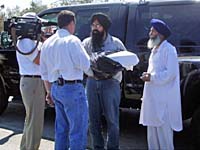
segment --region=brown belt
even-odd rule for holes
[[[41,76],[39,75],[21,75],[21,77],[34,78],[41,78]]]

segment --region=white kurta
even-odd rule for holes
[[[149,61],[148,71],[147,72],[151,74],[150,82],[145,82],[144,88],[142,105],[141,110],[139,123],[145,126],[151,126],[156,127],[161,126],[164,122],[164,117],[165,112],[169,118],[169,123],[172,129],[176,131],[182,130],[182,123],[181,106],[180,89],[180,85],[179,68],[177,54],[176,49],[171,44],[166,41],[163,41],[158,49],[155,50],[153,49],[150,56]]]

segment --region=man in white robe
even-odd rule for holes
[[[148,148],[154,150],[159,149],[172,150],[174,149],[173,138],[173,131],[181,131],[182,129],[181,101],[180,94],[180,85],[179,68],[176,49],[166,39],[170,36],[171,32],[168,26],[162,21],[158,19],[151,19],[151,28],[149,34],[148,48],[152,49],[151,50],[151,54],[149,60],[149,64],[147,72],[144,72],[141,78],[145,83],[144,87],[140,117],[139,123],[147,127],[147,132]]]

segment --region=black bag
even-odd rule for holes
[[[99,55],[95,56],[97,57],[91,58],[91,69],[92,69],[94,74],[94,78],[100,80],[110,79],[111,78],[118,73],[118,72],[123,70],[124,69],[122,65],[119,63],[107,57],[106,56],[106,55],[99,54]]]

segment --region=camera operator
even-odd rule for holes
[[[55,28],[54,30],[52,26],[46,26],[48,27],[43,27],[41,30],[41,41],[42,43],[52,35],[55,33]]]
[[[39,45],[31,54],[25,55],[22,54],[18,51],[16,51],[16,54],[19,67],[19,71],[21,76],[20,81],[20,90],[25,108],[26,112],[23,135],[21,140],[20,149],[21,150],[38,150],[39,148],[41,138],[43,130],[44,115],[45,97],[45,89],[43,83],[41,79],[39,68],[39,62],[40,56]],[[29,38],[20,38],[17,42],[17,48],[24,53],[27,53],[31,51],[36,45],[36,41]],[[27,13],[22,16],[23,17],[36,17],[36,13]]]

